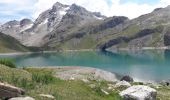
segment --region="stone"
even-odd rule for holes
[[[85,83],[89,83],[91,82],[87,79],[83,79],[81,80]]]
[[[9,99],[10,100],[36,100],[34,98],[30,97],[18,97]]]
[[[170,79],[168,80],[164,80],[160,83],[165,86],[170,86]]]
[[[156,90],[147,86],[141,85],[135,85],[137,86],[132,86],[125,90],[120,93],[119,92],[120,96],[122,96],[124,100],[156,100],[157,92]]]
[[[124,81],[121,81],[117,82],[115,86],[118,87],[122,87],[122,86],[126,87],[130,87],[132,85],[130,83],[123,80]]]
[[[97,68],[94,74],[95,79],[98,79],[101,80],[99,79],[104,80],[111,82],[116,82],[117,80],[117,78],[115,74],[110,72],[98,69]]]
[[[9,98],[17,97],[24,94],[25,93],[23,89],[16,87],[6,83],[0,83],[0,97]]]
[[[47,94],[40,94],[41,97],[43,97],[51,99],[55,99],[55,97],[51,95]]]
[[[106,95],[109,95],[109,93],[103,89],[100,90]]]
[[[123,78],[119,81],[125,81],[130,82],[134,82],[133,78],[129,76],[126,76],[122,77]]]

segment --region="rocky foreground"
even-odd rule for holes
[[[91,68],[71,67],[46,68],[36,68],[16,69],[8,68],[8,67],[1,65],[0,72],[1,81],[0,84],[0,97],[2,100],[4,99],[15,100],[67,100],[68,98],[71,100],[95,100],[93,99],[102,100],[168,100],[170,97],[170,88],[168,82],[163,82],[166,84],[157,84],[137,82],[133,82],[135,81],[130,76],[126,76],[122,77],[119,81],[115,74],[105,71],[98,69]],[[51,74],[52,76],[49,75]],[[9,75],[7,76],[4,75]]]

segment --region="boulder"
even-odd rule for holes
[[[36,100],[34,98],[30,97],[18,97],[9,99],[10,100]]]
[[[134,81],[132,77],[128,76],[123,76],[125,77],[122,77],[121,81],[133,82]]]
[[[170,86],[170,79],[168,80],[163,80],[161,83],[161,84],[166,86]]]
[[[120,96],[122,96],[124,100],[156,100],[157,92],[156,90],[147,86],[141,85],[135,85],[137,86],[132,86],[125,90],[120,93]]]
[[[121,81],[117,82],[115,86],[118,87],[130,87],[132,85],[130,83],[123,80],[124,81]]]
[[[0,83],[0,97],[7,98],[17,97],[24,94],[24,90],[20,88],[16,87],[6,83]]]

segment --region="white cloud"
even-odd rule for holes
[[[170,0],[160,0],[158,4],[153,5],[145,4],[139,4],[131,2],[129,2],[121,4],[120,1],[121,0],[110,0],[110,3],[112,4],[108,4],[107,0],[21,0],[0,0],[0,4],[5,4],[2,6],[6,6],[6,8],[0,6],[0,16],[6,12],[10,12],[5,14],[9,15],[18,16],[18,13],[19,11],[24,12],[29,12],[29,17],[37,18],[40,13],[52,7],[52,5],[56,2],[61,2],[61,3],[70,5],[74,3],[75,3],[86,8],[88,10],[93,11],[100,12],[104,15],[109,16],[116,16],[114,15],[121,16],[126,16],[130,18],[134,18],[146,13],[148,13],[154,10],[155,8],[160,7],[164,7],[170,4]],[[20,15],[20,19],[28,15]],[[10,20],[10,17],[9,18]]]
[[[170,0],[160,0],[160,2],[159,3],[154,5],[144,4],[139,4],[130,2],[122,4],[120,4],[120,0],[111,0],[111,3],[113,4],[108,4],[106,0],[56,0],[38,0],[38,1],[35,6],[36,6],[36,12],[34,17],[37,16],[41,12],[49,8],[56,2],[61,2],[61,3],[70,5],[74,3],[78,4],[78,5],[82,6],[91,11],[95,11],[100,12],[105,15],[108,16],[115,16],[113,15],[122,16],[126,16],[130,18],[134,18],[140,16],[140,15],[148,13],[154,10],[155,8],[160,7],[164,7],[170,4]]]

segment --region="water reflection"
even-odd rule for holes
[[[28,54],[22,55],[1,56],[0,57],[10,58],[14,59],[17,65],[21,67],[26,66],[40,66],[38,67],[45,66],[86,66],[98,68],[106,70],[124,75],[130,75],[134,77],[139,80],[143,80],[147,81],[149,80],[153,80],[157,81],[170,78],[170,61],[170,51],[168,50],[147,50],[143,51],[127,51],[109,52],[108,51],[102,52],[94,52],[90,51],[84,52],[75,52],[45,53]]]

